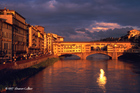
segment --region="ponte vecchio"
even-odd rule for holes
[[[115,59],[119,59],[117,58],[125,53],[132,52],[132,48],[134,45],[130,42],[106,42],[100,41],[98,42],[57,42],[53,43],[53,51],[54,55],[59,56],[67,54],[73,54],[78,56],[82,59],[86,59],[87,57],[88,56],[92,54],[103,54],[108,55],[110,58]]]

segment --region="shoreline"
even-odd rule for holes
[[[127,54],[122,55],[124,56],[119,57],[119,60],[128,60],[129,62],[134,61],[132,62],[136,61],[134,62],[139,62],[140,58],[140,53],[136,54],[131,53],[127,53]]]
[[[0,83],[1,81],[0,88],[0,92],[3,92],[7,90],[4,88],[9,87],[14,87],[19,83],[24,80],[36,74],[40,71],[41,71],[45,68],[51,65],[52,65],[60,59],[58,58],[52,57],[54,58],[48,58],[48,59],[37,64],[33,65],[30,67],[22,69],[3,69],[4,72],[3,73],[2,77],[0,77]],[[2,73],[2,70],[1,71]]]

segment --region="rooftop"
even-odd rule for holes
[[[26,19],[24,17],[14,10],[10,10],[5,8],[4,9],[0,9],[0,11],[4,12],[6,9],[7,13],[9,11],[10,12],[14,12],[24,19]],[[0,15],[1,15],[1,14],[0,13]]]

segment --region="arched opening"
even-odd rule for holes
[[[111,59],[111,57],[105,54],[97,53],[96,54],[92,54],[86,57],[88,58],[85,59],[90,60],[107,60]]]
[[[107,51],[107,46],[105,46],[100,49],[103,51]]]
[[[100,47],[96,47],[96,51],[100,51],[101,50]]]
[[[62,60],[79,60],[81,58],[79,56],[72,54],[65,54],[58,57]]]
[[[94,51],[95,50],[94,47],[91,47],[91,51]]]

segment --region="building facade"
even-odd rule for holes
[[[58,55],[58,56],[62,54],[66,54],[79,53],[88,53],[94,51],[100,51],[115,52],[113,51],[118,52],[132,51],[131,50],[131,49],[133,45],[129,42],[55,42],[57,43],[53,43],[53,51],[54,55]]]
[[[20,55],[27,53],[27,50],[26,52],[28,43],[27,41],[28,27],[28,26],[26,22],[25,23],[25,18],[15,11],[14,10],[10,10],[5,8],[6,9],[1,9],[0,12],[0,18],[2,18],[6,20],[6,22],[12,25],[12,46],[13,56]]]
[[[44,54],[44,36],[45,32],[44,31],[44,27],[40,26],[30,26],[29,29],[29,40],[28,53],[34,53],[43,52]]]
[[[56,34],[51,33],[47,33],[46,36],[46,51],[50,53],[53,53],[53,43],[60,42],[64,41],[64,37],[62,37]]]
[[[129,31],[128,32],[128,39],[132,38],[132,37],[138,38],[140,35],[140,31],[134,29]],[[137,37],[135,37],[135,36],[136,36]]]
[[[39,52],[45,53],[44,52],[44,27],[36,25],[35,27],[38,31],[38,34],[39,42],[38,46],[40,50]]]
[[[38,31],[34,26],[30,26],[29,29],[29,40],[28,53],[34,53],[39,51],[39,45],[38,47],[39,43]]]
[[[47,52],[47,36],[46,38],[47,34],[48,33],[44,33],[44,54],[48,53]]]
[[[6,20],[2,19],[0,19],[0,53],[1,51],[0,56],[6,56],[10,59],[12,59],[12,25],[6,22]]]
[[[6,53],[6,54],[11,60],[12,58],[14,59],[20,56],[20,57],[27,53],[31,54],[32,53],[40,53],[44,54],[49,52],[51,55],[53,52],[53,43],[57,42],[61,42],[64,41],[64,38],[56,34],[50,33],[45,33],[44,31],[44,27],[36,25],[35,26],[31,26],[31,25],[26,23],[24,17],[15,11],[14,10],[10,10],[5,8],[6,9],[0,9],[0,49],[1,55],[2,57],[2,53]]]

